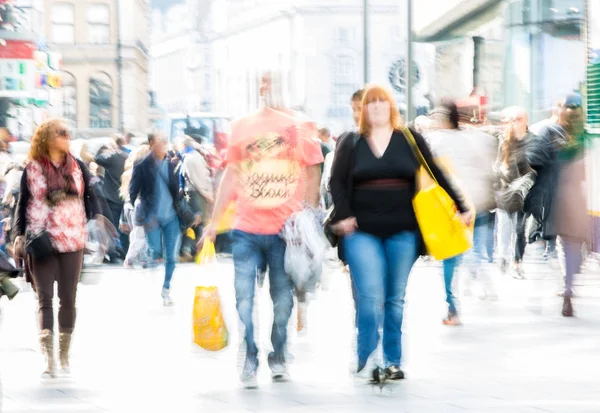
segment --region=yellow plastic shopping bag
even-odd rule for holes
[[[200,265],[210,263],[216,259],[216,252],[215,247],[213,242],[206,238],[204,241],[202,249],[198,253],[195,260],[196,264]]]
[[[404,129],[404,134],[421,166],[421,175],[426,173],[431,180],[420,189],[413,200],[413,207],[422,237],[429,254],[437,260],[445,260],[460,255],[472,248],[473,242],[473,225],[469,226],[465,225],[457,211],[455,202],[438,183],[418,147],[414,138],[408,129]],[[419,183],[424,184],[425,180],[421,179]]]
[[[197,286],[195,290],[195,294],[193,310],[193,319],[194,343],[207,350],[212,351],[219,351],[227,346],[229,337],[228,332],[222,312],[220,298],[217,286]]]

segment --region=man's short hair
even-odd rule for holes
[[[152,132],[148,134],[148,143],[152,143],[158,136],[158,134],[153,132]]]
[[[118,146],[121,147],[125,145],[125,140],[122,138],[120,137],[115,140],[115,141]]]
[[[362,101],[364,94],[364,89],[358,89],[352,96],[351,101]]]
[[[318,130],[318,132],[320,135],[331,136],[331,132],[330,131],[327,127],[323,127]]]

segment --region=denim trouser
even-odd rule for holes
[[[170,289],[171,280],[174,272],[179,252],[181,236],[180,220],[176,217],[165,223],[158,223],[157,226],[147,230],[146,236],[152,259],[157,259],[162,255],[165,263],[165,275],[163,289]]]
[[[415,232],[403,232],[384,238],[357,231],[344,238],[345,256],[348,262],[356,293],[358,329],[357,351],[359,368],[363,367],[377,347],[379,339],[379,326],[383,323],[383,351],[385,367],[400,366],[402,352],[401,347],[403,312],[405,293],[409,275],[417,256],[417,236]]]
[[[498,210],[498,220],[499,242],[500,257],[508,262],[511,260],[511,254],[514,258],[514,262],[521,262],[525,252],[526,244],[525,234],[526,216],[523,212],[508,213],[508,212],[502,210]]]
[[[460,264],[462,256],[463,255],[459,255],[445,260],[443,262],[443,269],[444,281],[446,297],[446,301],[448,305],[448,313],[453,315],[457,315],[456,298],[453,293],[452,288],[453,280],[456,269]]]
[[[281,363],[285,363],[285,352],[287,340],[287,326],[293,306],[292,280],[284,271],[285,243],[278,235],[266,235],[252,234],[237,230],[232,231],[235,278],[236,307],[241,320],[245,328],[246,354],[247,359],[257,363],[258,349],[254,338],[253,309],[257,271],[266,262],[269,269],[270,294],[272,299],[274,316],[271,337],[273,348],[272,360]]]
[[[561,267],[565,275],[565,282],[564,297],[572,298],[572,289],[575,276],[580,272],[583,260],[583,254],[582,252],[583,242],[577,239],[565,236],[559,236],[557,244]]]
[[[471,250],[465,254],[465,262],[473,276],[477,276],[479,268],[484,261],[485,263],[486,256],[485,251],[486,251],[489,238],[489,232],[494,230],[490,228],[490,222],[493,218],[493,215],[487,212],[477,214],[474,225],[473,246]]]

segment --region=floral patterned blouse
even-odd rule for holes
[[[78,197],[61,200],[56,206],[52,207],[46,202],[47,184],[40,163],[33,161],[27,165],[27,186],[30,193],[30,197],[26,209],[26,222],[28,232],[35,233],[44,230],[48,233],[57,252],[62,253],[79,251],[84,248],[86,237],[86,214],[83,196],[84,190],[84,183],[83,174],[79,165],[75,162],[73,176]]]

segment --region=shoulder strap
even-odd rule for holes
[[[418,146],[414,137],[408,128],[405,127],[402,131],[404,136],[412,150],[414,155],[423,168],[425,169],[431,178],[435,183],[439,185],[439,184],[422,154]]]

